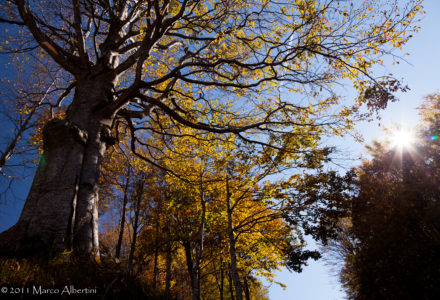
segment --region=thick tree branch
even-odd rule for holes
[[[29,11],[29,8],[25,4],[25,0],[16,0],[16,2],[20,16],[36,40],[43,49],[63,68],[69,72],[73,74],[78,74],[78,69],[75,64],[78,59],[67,53],[59,45],[54,42],[45,34],[40,30],[35,20],[35,19]]]
[[[77,47],[79,52],[80,59],[82,63],[82,67],[85,68],[87,67],[89,63],[89,59],[86,48],[85,44],[85,40],[82,28],[82,24],[79,0],[72,0],[72,3],[74,15],[74,27],[76,34]]]

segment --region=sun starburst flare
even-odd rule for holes
[[[406,148],[411,148],[415,142],[416,139],[412,130],[408,129],[400,128],[402,129],[395,130],[391,132],[390,139],[390,144],[393,148],[397,148],[401,149]]]

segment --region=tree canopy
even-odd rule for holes
[[[111,247],[115,244],[115,259],[124,261],[127,273],[149,281],[155,292],[162,289],[169,299],[171,291],[191,290],[189,297],[200,299],[203,295],[226,299],[226,286],[230,298],[250,298],[250,292],[265,298],[256,274],[270,278],[273,270],[283,265],[299,272],[308,258],[318,258],[318,253],[304,250],[303,231],[322,241],[336,232],[334,224],[345,212],[345,207],[339,207],[349,186],[334,173],[324,174],[321,170],[333,150],[320,142],[323,136],[342,135],[350,131],[357,120],[367,118],[395,99],[393,93],[407,88],[389,74],[376,76],[375,72],[394,51],[401,48],[418,29],[415,21],[422,12],[421,0],[394,1],[298,0],[279,1],[195,0],[12,0],[0,3],[0,22],[6,29],[1,38],[1,51],[10,59],[32,59],[39,68],[54,69],[56,75],[44,101],[31,142],[39,147],[41,158],[31,189],[18,223],[0,235],[0,256],[49,256],[64,253],[88,262],[98,260],[101,251],[112,259]],[[114,230],[100,235],[106,243],[100,247],[99,215],[114,213],[121,208],[117,236]],[[264,178],[295,167],[297,174],[286,180],[263,182]],[[337,85],[351,83],[359,96],[346,102]]]
[[[432,299],[439,291],[439,279],[438,258],[440,242],[439,204],[440,194],[439,143],[438,138],[440,114],[439,106],[440,98],[437,93],[426,97],[423,105],[419,108],[422,121],[414,135],[413,143],[402,147],[391,144],[393,130],[388,131],[389,140],[384,142],[376,142],[368,148],[372,157],[357,168],[352,197],[348,197],[351,204],[351,219],[345,222],[344,230],[332,249],[343,256],[344,264],[341,274],[341,279],[352,299],[385,299],[397,297],[406,299],[411,298]]]
[[[291,136],[292,128],[303,127],[301,131],[308,132],[313,126],[330,125],[335,130],[349,126],[349,116],[363,101],[374,107],[382,107],[392,96],[388,93],[399,86],[387,76],[377,78],[371,73],[373,66],[383,64],[382,57],[394,48],[402,46],[411,36],[411,31],[416,29],[410,24],[420,8],[420,1],[390,1],[386,3],[338,1],[290,1],[283,3],[272,1],[78,1],[27,1],[17,0],[4,3],[1,22],[20,27],[17,35],[4,42],[3,48],[9,50],[42,48],[64,70],[72,76],[71,81],[78,88],[82,83],[105,74],[109,80],[108,97],[94,109],[103,109],[103,114],[142,119],[142,124],[134,123],[132,129],[154,130],[151,124],[161,123],[164,115],[175,126],[189,126],[202,132],[233,133],[245,140],[266,141],[251,135],[253,128],[269,137],[276,133]],[[328,107],[337,105],[340,96],[332,91],[333,84],[344,78],[351,79],[361,95],[353,106],[344,106],[335,114],[329,114]],[[279,146],[285,140],[278,137],[270,140],[273,146]],[[288,90],[296,93],[291,96],[280,95]],[[166,134],[167,126],[162,126],[162,132]],[[68,109],[73,114],[74,103]],[[133,136],[136,142],[140,137]]]

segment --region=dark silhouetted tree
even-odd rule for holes
[[[350,198],[352,207],[351,220],[345,220],[344,232],[332,246],[331,251],[341,254],[345,263],[341,272],[341,279],[351,299],[435,299],[440,293],[440,145],[438,137],[440,130],[440,94],[427,96],[424,103],[420,108],[422,122],[415,133],[413,143],[406,146],[394,145],[388,141],[375,143],[367,148],[373,158],[365,161],[356,170],[355,190]],[[392,137],[395,132],[389,129],[388,135]]]

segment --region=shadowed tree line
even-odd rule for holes
[[[333,257],[337,257],[342,264],[340,279],[347,291],[350,299],[435,299],[440,291],[440,270],[439,265],[440,243],[440,147],[438,138],[440,131],[440,98],[437,93],[426,97],[423,104],[420,108],[421,122],[415,131],[412,143],[405,145],[395,145],[389,140],[375,143],[367,148],[372,158],[364,161],[354,172],[350,180],[353,185],[352,195],[346,198],[351,204],[351,218],[342,219],[340,225],[343,230],[328,248]],[[394,133],[389,128],[388,136],[392,139]]]

